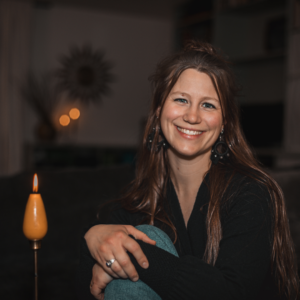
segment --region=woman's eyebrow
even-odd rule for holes
[[[207,96],[205,97],[203,97],[202,100],[213,100],[219,102],[220,102],[219,99],[213,97]]]
[[[189,96],[189,94],[183,92],[177,91],[173,91],[175,92],[170,93],[170,95],[176,94],[180,94],[182,96]]]
[[[184,97],[186,96],[190,96],[190,95],[184,92],[179,91],[175,91],[169,94],[172,95],[179,94],[179,95]],[[201,98],[202,102],[204,99],[204,101],[207,100],[213,100],[219,102],[219,99],[209,96],[205,96]]]

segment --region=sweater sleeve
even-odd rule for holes
[[[269,206],[269,197],[263,189],[257,185],[249,186],[234,200],[222,222],[222,239],[220,243],[219,255],[214,266],[205,263],[202,259],[188,255],[178,258],[167,252],[154,246],[138,241],[149,261],[149,268],[145,270],[140,267],[132,256],[131,257],[142,281],[146,283],[164,299],[255,299],[265,279],[270,264],[271,248],[271,210]]]

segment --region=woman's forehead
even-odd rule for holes
[[[179,77],[173,86],[169,94],[170,95],[176,94],[184,96],[201,95],[202,98],[206,97],[207,98],[212,98],[219,102],[219,97],[214,84],[211,79],[210,76],[203,72],[199,72],[198,70],[192,69],[187,69],[181,73]]]

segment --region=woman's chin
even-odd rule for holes
[[[172,153],[179,158],[189,160],[191,160],[197,157],[204,156],[206,155],[209,150],[207,152],[207,150],[191,148],[183,148],[183,149],[171,147],[169,148]]]

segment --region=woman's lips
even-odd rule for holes
[[[181,135],[182,136],[186,138],[196,138],[200,136],[201,134],[202,136],[203,131],[200,131],[185,129],[178,126],[174,126],[178,129],[177,130]]]

